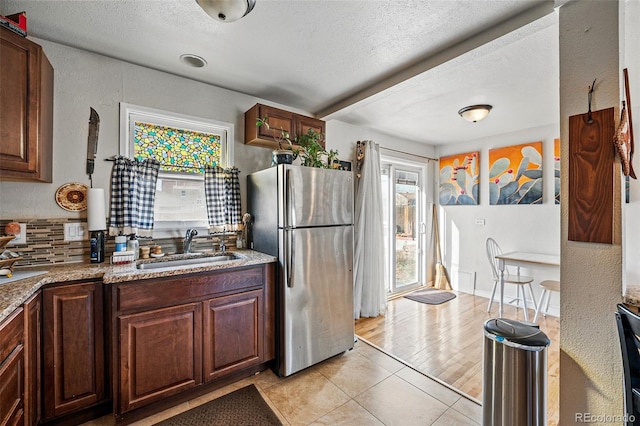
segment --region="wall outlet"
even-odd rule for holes
[[[25,245],[26,243],[26,223],[20,223],[21,230],[19,235],[16,235],[16,238],[15,238],[8,243],[9,246],[14,245]]]
[[[475,224],[477,225],[484,226],[485,224],[485,219],[475,219]]]
[[[85,223],[64,223],[64,241],[80,241],[88,239],[87,224]]]

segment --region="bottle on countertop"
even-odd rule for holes
[[[133,251],[135,254],[135,259],[137,260],[139,256],[139,242],[136,234],[131,234],[129,239],[127,242],[127,251]]]
[[[127,243],[127,237],[123,235],[121,235],[115,237],[115,251],[117,252],[126,251]]]

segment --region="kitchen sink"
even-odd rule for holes
[[[143,270],[165,268],[169,267],[203,265],[220,262],[239,259],[239,257],[233,254],[216,254],[214,255],[204,255],[192,257],[185,257],[186,255],[178,255],[170,256],[153,260],[146,260],[138,261],[136,267]]]

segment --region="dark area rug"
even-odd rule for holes
[[[156,424],[166,426],[218,425],[222,426],[261,425],[282,425],[278,418],[261,396],[254,384],[240,389]]]
[[[435,305],[444,303],[457,297],[456,295],[450,291],[427,288],[410,293],[404,296],[405,298],[416,301],[422,303]]]

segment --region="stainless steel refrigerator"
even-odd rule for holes
[[[277,306],[277,371],[280,376],[287,376],[352,348],[354,343],[353,299],[353,176],[351,172],[290,165],[281,165],[249,175],[247,179],[249,212],[253,215],[252,233],[253,249],[276,256],[279,260]]]

